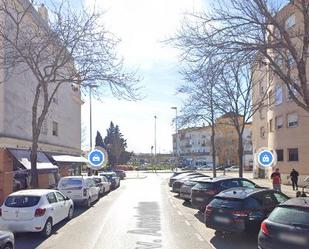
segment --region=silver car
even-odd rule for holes
[[[184,182],[180,188],[180,198],[185,200],[186,201],[190,201],[191,199],[191,189],[199,182],[209,178],[210,177],[200,177],[196,178],[190,179]]]
[[[14,249],[15,247],[14,234],[12,232],[6,231],[0,231],[0,249]]]

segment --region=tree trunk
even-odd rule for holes
[[[38,178],[37,161],[37,157],[38,139],[36,138],[34,138],[32,144],[30,157],[31,163],[31,180],[30,185],[32,189],[38,188],[39,187]]]
[[[216,155],[215,140],[215,128],[213,123],[211,128],[212,128],[211,140],[212,152],[213,168],[213,177],[216,177]]]
[[[244,154],[243,143],[242,136],[239,136],[238,141],[239,139],[238,144],[238,151],[239,167],[239,177],[243,177],[243,152]]]

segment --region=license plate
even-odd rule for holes
[[[225,217],[220,216],[216,216],[215,215],[214,220],[220,223],[226,223],[224,224],[230,223],[230,219]]]
[[[292,235],[287,233],[281,233],[279,234],[278,235],[279,239],[283,241],[290,242],[297,244],[303,245],[307,244],[307,239],[304,237],[296,235]]]
[[[196,201],[203,202],[205,200],[202,198],[196,197],[198,198],[195,198]]]

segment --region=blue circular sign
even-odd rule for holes
[[[273,154],[270,150],[264,149],[265,150],[261,150],[258,154],[258,158],[257,156],[258,162],[259,164],[264,167],[268,167],[272,166],[273,162],[274,164],[275,158]]]
[[[102,151],[95,149],[91,151],[88,155],[88,160],[91,165],[95,167],[100,167],[105,161],[105,155]]]

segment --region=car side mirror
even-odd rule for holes
[[[70,198],[69,197],[65,197],[65,200],[70,200]]]

